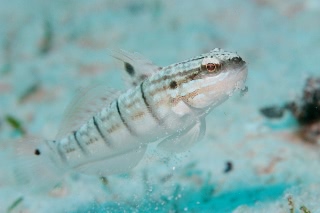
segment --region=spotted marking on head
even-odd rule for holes
[[[176,81],[171,81],[169,87],[170,85],[170,89],[176,89],[178,85]]]

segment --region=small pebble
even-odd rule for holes
[[[260,111],[265,117],[274,119],[278,119],[282,117],[283,117],[284,113],[284,108],[282,107],[275,106],[271,106],[269,107],[265,107],[261,109],[260,110]]]
[[[227,161],[226,163],[226,167],[224,171],[224,173],[228,173],[228,172],[232,171],[233,167],[233,165],[231,161]]]

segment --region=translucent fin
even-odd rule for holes
[[[66,171],[66,168],[61,168],[61,165],[58,165],[53,159],[55,153],[54,153],[45,145],[43,140],[35,139],[28,138],[28,139],[13,141],[8,144],[5,150],[0,150],[6,153],[5,163],[1,163],[0,168],[0,179],[2,183],[6,183],[12,186],[18,186],[29,191],[47,191],[53,188],[62,178]]]
[[[172,111],[176,114],[182,117],[183,116],[184,116],[191,113],[192,111],[192,107],[189,105],[184,101],[180,101],[178,104],[173,107],[172,106]],[[195,110],[199,111],[198,109]]]
[[[130,86],[135,86],[142,82],[144,79],[150,76],[156,72],[162,69],[162,68],[156,65],[151,61],[140,54],[136,52],[135,53],[131,53],[123,50],[110,50],[110,54],[115,58],[123,62],[124,62],[124,67],[127,74],[125,78],[125,82],[126,80]]]
[[[186,151],[192,147],[196,142],[202,139],[205,134],[206,128],[206,123],[204,119],[201,119],[201,121],[197,121],[195,125],[185,129],[181,131],[166,138],[158,144],[158,147],[163,150],[177,153]]]
[[[117,154],[113,156],[108,157],[101,160],[97,161],[90,162],[80,166],[76,167],[75,170],[81,173],[93,175],[104,176],[121,173],[127,172],[129,171],[137,165],[144,155],[145,151],[146,151],[146,147],[141,147],[138,149],[133,150],[123,153]]]
[[[57,137],[58,140],[63,137],[69,133],[77,129],[86,122],[94,115],[108,105],[119,96],[120,92],[112,89],[104,85],[96,85],[86,88],[80,89],[68,106],[65,111],[65,113],[62,121],[60,127]]]

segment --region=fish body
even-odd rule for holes
[[[32,152],[32,163],[37,161],[48,164],[45,169],[53,173],[65,172],[69,170],[102,176],[127,171],[135,166],[143,156],[149,143],[159,141],[158,147],[169,152],[182,152],[188,149],[204,135],[206,127],[205,122],[205,117],[209,111],[224,101],[235,91],[243,88],[247,75],[246,63],[236,54],[216,48],[208,53],[165,67],[159,67],[136,53],[130,53],[123,51],[113,52],[114,57],[124,62],[127,73],[131,79],[132,87],[112,100],[107,101],[108,97],[100,98],[103,102],[86,121],[79,125],[66,128],[67,134],[56,140],[38,144],[34,148]],[[97,93],[89,91],[84,95],[84,99]],[[108,90],[99,92],[108,94]],[[27,151],[23,150],[24,156]],[[37,166],[37,162],[32,165]]]

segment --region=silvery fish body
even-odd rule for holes
[[[159,148],[170,152],[182,152],[188,149],[205,134],[205,117],[209,111],[227,99],[235,91],[243,88],[247,75],[246,63],[236,54],[216,48],[208,53],[165,67],[159,67],[136,53],[129,53],[125,51],[112,51],[114,57],[124,62],[127,73],[133,86],[125,92],[110,100],[110,91],[97,88],[83,94],[81,103],[74,104],[77,110],[81,108],[76,104],[90,103],[94,96],[101,103],[88,118],[79,125],[63,128],[64,135],[56,140],[34,145],[32,149],[28,148],[30,154],[28,162],[38,162],[45,165],[42,171],[51,177],[62,172],[73,171],[103,176],[110,174],[127,171],[135,166],[143,156],[148,144],[157,141]],[[23,150],[19,156],[25,155],[27,151]],[[39,163],[33,163],[34,169]],[[71,120],[77,117],[72,115]]]

